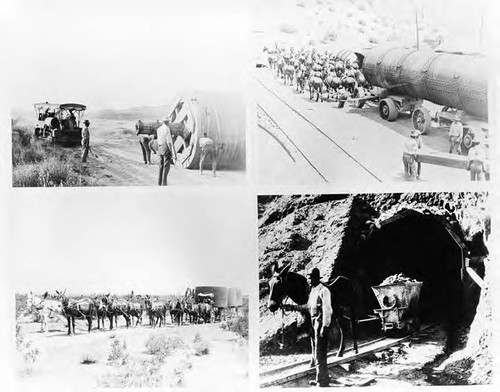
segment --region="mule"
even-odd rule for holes
[[[118,327],[118,317],[121,316],[125,319],[127,329],[130,325],[129,306],[128,300],[112,298],[108,293],[103,299],[104,303],[107,307],[107,312],[108,318],[110,322],[110,329],[113,329],[113,320],[117,329]]]
[[[160,301],[156,300],[153,301],[149,295],[146,295],[145,300],[145,307],[148,314],[150,318],[150,324],[154,329],[157,325],[160,327],[166,324],[165,320],[166,312],[167,307],[166,304]]]
[[[322,77],[317,76],[313,73],[310,77],[308,81],[309,86],[310,98],[312,100],[314,96],[314,93],[316,93],[316,101],[317,103],[320,98],[322,103],[323,101],[323,95],[322,97],[324,84],[321,78]]]
[[[62,314],[62,305],[60,301],[51,299],[47,291],[42,297],[35,296],[31,291],[27,297],[27,312],[37,315],[40,322],[40,332],[46,332],[49,318],[56,314]]]
[[[268,308],[273,312],[283,307],[283,301],[287,296],[300,307],[291,308],[305,312],[309,335],[312,349],[311,366],[315,366],[314,351],[314,331],[312,327],[311,317],[309,312],[306,308],[310,292],[310,288],[306,277],[294,272],[290,272],[291,263],[279,269],[277,263],[273,263],[272,270],[273,275],[269,281],[270,293],[268,304]],[[331,301],[333,310],[331,327],[334,323],[338,326],[340,333],[340,342],[337,356],[342,357],[345,350],[345,343],[344,336],[346,327],[342,319],[348,319],[350,323],[354,352],[358,353],[357,336],[357,323],[354,306],[355,302],[355,295],[353,287],[350,281],[345,276],[338,276],[332,283],[326,286],[330,290],[331,296]]]
[[[66,318],[68,323],[68,335],[75,335],[75,319],[82,319],[87,320],[88,326],[88,333],[92,332],[91,331],[92,323],[93,318],[96,317],[96,310],[95,305],[93,300],[89,298],[84,298],[76,300],[68,298],[63,292],[55,291],[58,297],[62,304],[63,314]]]

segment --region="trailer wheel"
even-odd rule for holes
[[[398,115],[398,111],[395,104],[394,100],[390,98],[386,98],[381,101],[379,105],[379,112],[381,117],[385,120],[390,121],[394,121],[397,119]]]
[[[467,151],[472,147],[473,139],[473,135],[469,132],[463,136],[462,142],[463,148],[464,146]]]
[[[429,111],[426,109],[421,107],[415,109],[412,114],[412,122],[414,129],[418,130],[423,134],[427,133],[431,127],[431,117]]]

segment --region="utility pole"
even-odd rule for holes
[[[418,8],[415,13],[416,32],[417,46],[417,51],[419,48],[419,27],[418,12]]]

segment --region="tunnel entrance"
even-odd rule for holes
[[[448,334],[449,345],[455,345],[457,329],[472,321],[474,315],[466,314],[475,311],[479,298],[479,294],[469,299],[462,280],[462,269],[467,250],[460,233],[456,232],[443,217],[423,214],[412,210],[406,210],[381,223],[379,228],[373,230],[355,250],[349,260],[339,260],[339,264],[335,266],[337,272],[351,277],[359,287],[363,310],[367,314],[373,314],[373,309],[380,307],[370,287],[378,285],[389,276],[401,273],[410,278],[423,282],[420,297],[418,315],[422,323],[438,323],[444,325]]]

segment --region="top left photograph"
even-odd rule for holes
[[[12,187],[135,186],[225,186],[240,185],[246,183],[246,152],[247,98],[245,94],[246,45],[248,24],[244,2],[219,0],[209,3],[199,0],[179,2],[151,1],[139,4],[133,1],[50,1],[21,0],[11,2],[6,8],[2,30],[16,32],[5,45],[10,58],[6,67],[8,76],[6,96],[10,111],[12,142]]]

